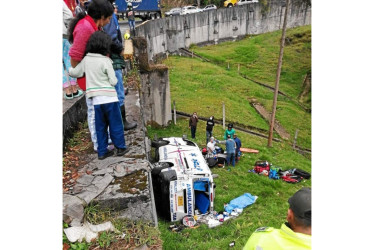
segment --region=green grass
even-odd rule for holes
[[[240,64],[240,72],[245,75],[258,81],[274,86],[278,62],[280,40],[281,36],[281,29],[279,31],[258,35],[235,42],[229,42],[203,47],[194,47],[192,50],[197,54],[207,58],[213,62],[226,67],[228,62],[233,69],[237,70],[237,65]],[[296,99],[298,95],[302,92],[302,85],[305,75],[311,71],[311,26],[304,26],[287,30],[286,37],[287,37],[284,52],[280,84],[280,91],[284,92]]]
[[[250,104],[250,99],[255,99],[265,107],[268,112],[272,111],[273,93],[271,90],[243,78],[239,76],[236,70],[229,70],[211,63],[203,62],[196,58],[174,57],[170,57],[165,62],[169,67],[171,99],[176,101],[176,109],[191,114],[195,111],[201,116],[208,117],[213,115],[218,119],[222,119],[222,102],[225,102],[226,121],[230,121],[260,128],[260,129],[269,130],[268,122],[263,119]],[[291,136],[293,139],[296,129],[299,129],[297,145],[307,148],[311,148],[311,115],[285,97],[279,95],[277,109],[276,118]],[[198,96],[198,102],[195,101]]]
[[[238,131],[238,136],[242,141],[243,147],[248,147],[257,149],[261,152],[258,154],[243,154],[239,163],[229,171],[225,168],[211,168],[212,172],[220,176],[214,180],[216,184],[216,195],[214,207],[216,211],[223,211],[224,207],[224,203],[228,203],[233,199],[248,192],[259,197],[253,205],[245,208],[243,212],[238,218],[226,221],[223,225],[210,229],[205,224],[196,229],[185,229],[179,233],[171,232],[168,228],[171,223],[161,220],[158,222],[164,249],[227,249],[230,242],[235,241],[235,245],[234,249],[241,249],[244,245],[249,237],[258,227],[265,226],[279,227],[286,219],[288,205],[287,201],[290,196],[299,189],[304,186],[311,186],[311,180],[307,180],[297,184],[289,184],[281,180],[270,180],[269,178],[248,172],[257,160],[267,160],[276,166],[282,167],[283,169],[298,168],[311,172],[311,160],[295,152],[285,143],[274,143],[272,148],[266,147],[267,140]],[[188,119],[177,119],[177,125],[173,124],[166,128],[157,128],[147,127],[149,137],[153,138],[155,134],[159,137],[178,136],[185,134],[190,138],[190,132],[188,128]],[[205,126],[206,122],[202,121],[198,124],[195,142],[201,147],[205,145]],[[221,137],[224,131],[220,125],[216,125],[213,130],[214,136]]]

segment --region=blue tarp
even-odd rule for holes
[[[254,196],[249,193],[245,193],[245,194],[230,201],[230,203],[225,207],[225,211],[229,213],[231,213],[233,209],[238,208],[242,209],[252,204],[256,201],[257,197],[258,196]]]

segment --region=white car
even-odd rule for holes
[[[167,12],[165,12],[165,16],[167,17],[168,16],[173,16],[180,15],[181,13],[181,8],[174,8],[172,9]]]
[[[202,9],[199,8],[195,6],[186,6],[182,8],[181,15],[191,14],[196,13],[202,12]]]
[[[215,186],[211,172],[198,146],[194,142],[178,137],[161,138],[156,141],[152,141],[152,147],[155,147],[155,157],[156,163],[153,164],[152,177],[153,189],[157,212],[159,215],[171,221],[179,221],[185,216],[193,216],[197,214],[206,214],[214,211],[213,206],[215,195]]]
[[[251,3],[258,3],[258,0],[240,0],[235,4],[239,6]]]
[[[206,6],[202,9],[202,11],[206,11],[213,10],[217,9],[216,5],[212,4],[210,4]]]

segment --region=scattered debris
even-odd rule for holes
[[[87,222],[80,226],[75,226],[64,229],[64,231],[67,237],[70,242],[77,242],[75,241],[82,242],[84,238],[87,242],[91,242],[91,240],[96,238],[97,237],[99,232],[106,231],[117,231],[114,227],[111,222],[107,222],[97,225],[93,225],[88,222]]]

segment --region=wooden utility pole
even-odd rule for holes
[[[269,133],[268,142],[268,147],[272,147],[272,143],[274,126],[276,109],[277,103],[277,99],[279,87],[279,83],[281,70],[282,64],[283,55],[285,39],[287,23],[287,17],[289,5],[289,0],[286,0],[286,8],[285,12],[284,19],[282,34],[280,49],[277,72],[276,79],[273,102],[272,113],[270,123]]]
[[[223,129],[225,129],[225,106],[224,102],[222,102],[223,108]]]

